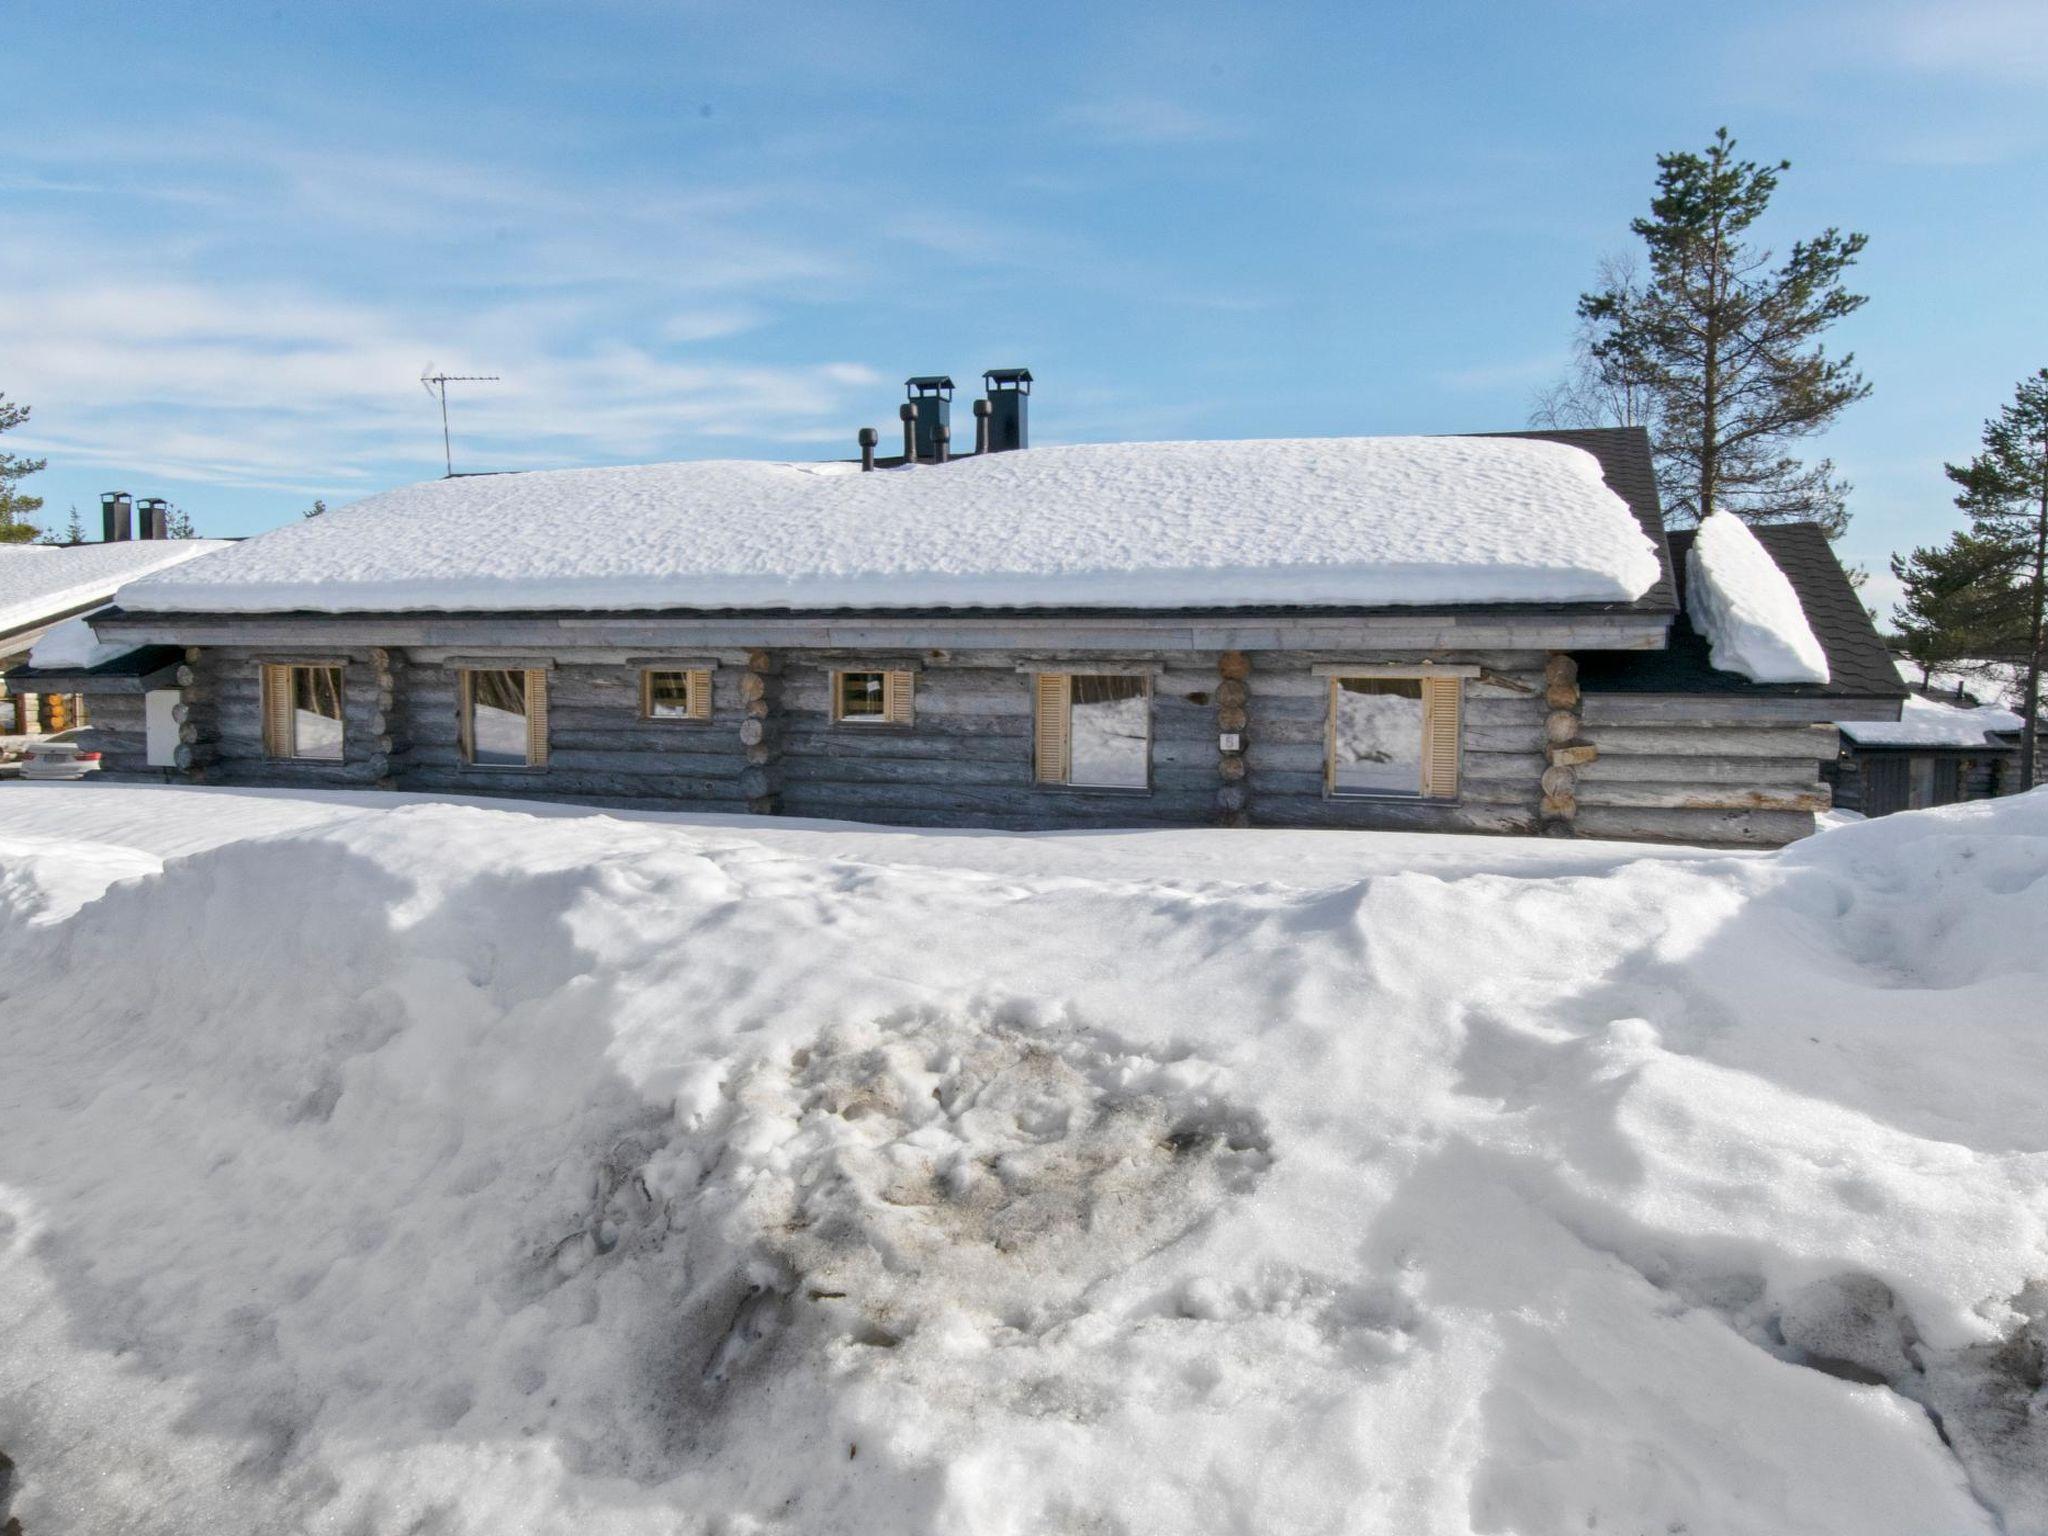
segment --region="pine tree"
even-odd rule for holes
[[[1754,522],[1814,520],[1836,538],[1847,526],[1847,486],[1828,459],[1805,466],[1785,451],[1788,444],[1822,431],[1843,408],[1871,392],[1848,354],[1830,359],[1818,339],[1826,328],[1866,302],[1842,286],[1841,276],[1863,250],[1867,237],[1830,228],[1812,239],[1795,242],[1782,265],[1749,238],[1790,162],[1767,166],[1735,158],[1736,143],[1723,127],[1703,153],[1677,152],[1658,156],[1658,186],[1649,217],[1631,222],[1646,247],[1650,274],[1643,284],[1614,284],[1581,297],[1578,313],[1592,333],[1591,353],[1601,366],[1649,392],[1660,490],[1667,514],[1678,525],[1697,523],[1709,510],[1728,510]]]
[[[302,511],[302,517],[309,519],[324,515],[328,509],[323,499],[315,499],[310,507]]]
[[[61,546],[82,544],[84,540],[85,530],[75,503],[70,506],[67,527],[62,537],[53,531],[44,533],[38,542],[46,545]]]
[[[42,498],[22,494],[17,489],[18,482],[46,467],[46,460],[0,452],[0,544],[27,542],[36,539],[42,530],[24,520],[27,516],[43,506]],[[30,407],[8,403],[4,395],[0,393],[0,434],[28,422]]]
[[[191,517],[180,507],[172,503],[166,508],[165,536],[172,539],[191,539],[197,537]]]
[[[2017,385],[2014,400],[1984,425],[1981,451],[1965,466],[1945,465],[1949,478],[1961,488],[1955,502],[1971,519],[1975,536],[2006,551],[2026,614],[2022,641],[2025,670],[2020,703],[2023,726],[2020,788],[2024,791],[2034,786],[2044,651],[2044,611],[2048,611],[2048,367]]]
[[[1967,530],[1954,533],[1946,545],[1912,550],[1911,556],[1892,556],[1891,569],[1905,591],[1895,615],[1898,632],[1911,658],[1921,666],[1923,685],[1931,669],[1953,670],[1984,658],[2002,656],[2018,646],[2025,632],[2025,604],[2015,580],[2013,552],[2009,543],[1986,540]]]

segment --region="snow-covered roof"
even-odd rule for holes
[[[462,611],[518,609],[1052,607],[1222,607],[1265,604],[1629,603],[1661,576],[1658,553],[1591,453],[1561,444],[1512,438],[1394,437],[1049,447],[862,474],[856,465],[713,461],[455,478],[400,488],[246,542],[203,567],[157,574],[122,591],[121,606],[146,611]]]
[[[1709,642],[1712,666],[1764,683],[1827,683],[1830,678],[1828,658],[1789,579],[1740,517],[1716,511],[1701,523],[1688,555],[1687,610],[1692,623]]]
[[[1978,659],[1961,659],[1945,667],[1938,666],[1924,670],[1919,662],[1904,656],[1896,658],[1896,666],[1901,680],[1933,699],[2005,706],[2018,701],[2023,670],[2018,663]]]
[[[2014,712],[1994,707],[1963,708],[1916,696],[1906,698],[1902,719],[1895,721],[1856,720],[1837,722],[1838,729],[1855,745],[1873,747],[1921,746],[1963,748],[1985,746],[1987,733],[2017,733],[2023,728],[2022,718]]]
[[[96,602],[107,601],[124,582],[231,547],[227,540],[133,540],[113,543],[69,546],[0,545],[0,635],[26,629]]]
[[[49,670],[85,670],[129,654],[138,648],[136,644],[99,641],[88,622],[91,614],[59,622],[41,635],[30,652],[29,665],[34,668]]]

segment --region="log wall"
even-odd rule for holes
[[[1589,694],[1581,701],[1582,735],[1598,755],[1577,767],[1575,832],[1580,836],[1693,843],[1777,846],[1812,833],[1815,814],[1832,804],[1823,770],[1837,758],[1839,737],[1833,725],[1797,717],[1786,710],[1787,700],[1769,698],[1745,712],[1742,699],[1717,700],[1711,718],[1688,696]],[[1805,712],[1824,713],[1828,701],[1796,701]]]
[[[1770,845],[1806,834],[1830,799],[1819,769],[1836,755],[1835,731],[1789,715],[1782,700],[1764,701],[1752,717],[1727,701],[1577,694],[1566,657],[1541,649],[1467,652],[1372,650],[1374,664],[1456,663],[1481,669],[1463,688],[1460,793],[1455,800],[1331,798],[1324,793],[1328,682],[1314,667],[1364,659],[1355,651],[1134,650],[1093,664],[1146,670],[1152,677],[1151,788],[1140,791],[1038,785],[1033,776],[1033,669],[1076,664],[1070,653],[1019,650],[923,651],[718,650],[697,653],[715,664],[710,720],[653,722],[639,717],[641,659],[621,652],[551,653],[549,761],[536,769],[478,769],[460,761],[456,670],[447,654],[352,647],[305,653],[345,657],[345,753],[341,763],[281,762],[263,756],[260,665],[292,652],[241,646],[196,652],[188,681],[186,757],[194,776],[227,783],[384,786],[447,793],[527,796],[606,804],[1005,829],[1209,824],[1531,833]],[[836,666],[914,668],[914,721],[906,726],[833,722],[830,677]],[[134,764],[143,758],[140,697],[131,723],[112,699],[109,732],[131,733]],[[1570,741],[1558,740],[1560,711],[1572,714]],[[1219,749],[1220,733],[1239,735],[1236,751]]]

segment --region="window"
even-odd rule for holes
[[[1037,780],[1041,783],[1098,788],[1141,789],[1149,788],[1149,678],[1133,676],[1082,674],[1039,674],[1036,679],[1035,755]]]
[[[1330,676],[1327,731],[1326,790],[1330,796],[1454,798],[1458,792],[1461,680],[1456,676]]]
[[[545,765],[547,758],[547,711],[546,672],[538,669],[474,669],[460,673],[460,743],[464,762],[478,767],[511,768]]]
[[[344,756],[343,666],[265,664],[262,669],[264,748],[270,758],[340,762]]]
[[[641,717],[652,720],[708,720],[711,714],[711,672],[707,669],[677,670],[649,670],[642,671]]]
[[[833,673],[833,719],[838,723],[859,724],[907,725],[912,722],[914,674],[908,671],[850,670]]]

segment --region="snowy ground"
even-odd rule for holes
[[[1462,838],[1203,832],[1016,838],[362,797],[81,786],[0,786],[0,1436],[27,1536],[70,1531],[901,1533],[1935,1533],[2047,1531],[2048,1091],[2048,793],[1839,827],[1777,856]]]

